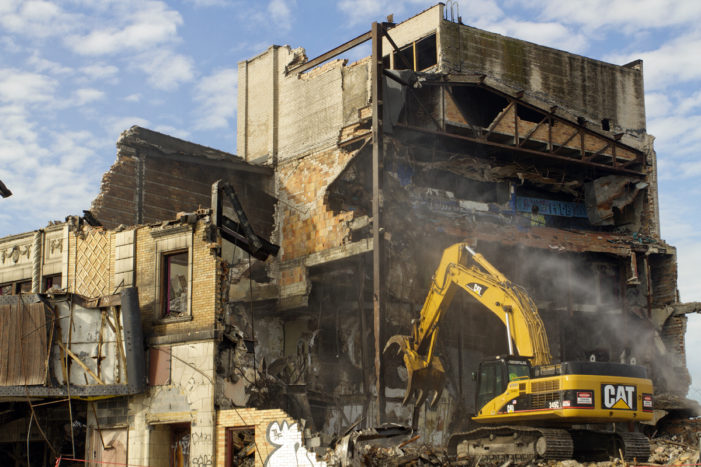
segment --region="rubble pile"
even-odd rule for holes
[[[361,465],[370,466],[439,466],[450,465],[448,456],[446,451],[429,445],[417,445],[410,444],[402,447],[384,447],[368,445],[362,446],[359,456],[361,460]]]
[[[650,463],[654,464],[677,465],[677,466],[698,464],[701,445],[701,419],[698,418],[694,419],[681,419],[666,423],[662,422],[661,430],[654,434],[651,440],[651,455],[649,459]]]
[[[442,466],[468,465],[473,467],[493,465],[482,458],[462,459],[458,461],[445,449],[417,442],[421,438],[407,427],[397,425],[387,424],[381,427],[362,430],[351,430],[338,440],[334,450],[328,450],[325,460],[329,466]],[[690,419],[677,419],[661,423],[650,439],[650,458],[627,462],[620,458],[612,458],[608,461],[590,462],[573,460],[551,461],[537,461],[525,464],[514,461],[501,462],[494,465],[507,466],[526,465],[542,467],[616,467],[669,465],[682,467],[700,465],[701,431],[701,417]]]

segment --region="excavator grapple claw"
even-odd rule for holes
[[[396,345],[396,355],[402,355],[405,368],[407,372],[407,386],[402,404],[406,405],[413,400],[416,407],[420,407],[428,399],[431,407],[433,407],[439,399],[445,385],[445,373],[442,363],[439,358],[434,356],[428,364],[420,358],[421,357],[411,350],[409,336],[395,335],[388,340],[384,350],[384,354],[390,354]]]

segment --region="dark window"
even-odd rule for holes
[[[44,277],[44,282],[42,290],[45,292],[53,287],[61,289],[62,283],[61,278],[61,274],[56,274]]]
[[[25,281],[16,283],[16,287],[15,292],[16,294],[25,293],[30,293],[32,289],[32,284],[31,280],[29,281]]]
[[[508,366],[509,381],[513,381],[519,379],[526,379],[530,377],[530,373],[529,366],[525,364],[521,364],[509,363]]]
[[[255,444],[255,429],[251,427],[226,428],[226,457],[225,466],[230,467],[244,465],[253,465],[255,458],[256,449]]]
[[[480,370],[480,374],[477,403],[477,410],[481,409],[485,404],[503,392],[505,388],[503,371],[504,365],[500,362],[494,363],[482,363]]]
[[[420,71],[429,68],[437,63],[436,40],[436,35],[432,35],[407,45],[400,49],[399,53],[393,50],[394,62],[394,69],[398,70],[405,69],[411,69],[415,71]]]
[[[162,311],[163,318],[184,316],[187,314],[188,280],[188,251],[166,254],[163,256]]]
[[[602,125],[602,129],[605,131],[610,131],[610,119],[604,118],[606,119],[602,119],[601,123]]]
[[[415,51],[416,60],[415,69],[418,71],[424,70],[436,64],[437,63],[436,36],[433,35],[420,40],[415,43]]]

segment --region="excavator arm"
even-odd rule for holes
[[[465,243],[457,243],[444,250],[442,258],[433,278],[431,287],[417,320],[413,320],[410,336],[397,335],[390,338],[385,347],[385,352],[398,345],[397,353],[402,354],[408,378],[403,404],[415,397],[417,407],[423,404],[429,395],[433,394],[429,405],[434,405],[440,397],[445,383],[445,373],[441,360],[434,353],[440,322],[458,289],[465,291],[498,317],[506,326],[508,337],[509,353],[514,355],[513,342],[519,355],[528,357],[533,365],[542,365],[550,363],[551,359],[545,328],[533,301],[522,287],[512,283],[481,255],[475,252]]]

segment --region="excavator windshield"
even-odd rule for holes
[[[512,381],[523,380],[530,378],[530,366],[526,360],[517,357],[508,358],[506,359],[500,358],[493,360],[483,361],[480,365],[477,384],[478,385],[476,405],[478,410],[495,397],[504,392],[508,383]]]
[[[528,364],[524,361],[509,361],[507,365],[509,381],[521,380],[530,378],[530,368]]]

